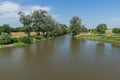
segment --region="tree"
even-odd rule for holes
[[[38,36],[40,35],[40,32],[42,32],[44,36],[50,36],[50,37],[54,36],[58,36],[64,34],[68,32],[68,30],[67,26],[56,22],[52,17],[52,16],[47,13],[47,11],[43,10],[36,10],[30,15],[25,15],[25,13],[21,12],[17,13],[20,15],[20,22],[24,25],[25,31],[28,35],[29,36],[30,36],[30,32],[35,30]],[[17,28],[16,27],[16,30],[14,29],[11,30],[15,30],[16,32]]]
[[[120,34],[120,28],[114,28],[113,27],[112,32],[116,34]]]
[[[0,44],[3,44],[1,45],[6,44],[10,44],[11,42],[11,38],[10,34],[2,32],[2,34],[0,36]]]
[[[11,28],[11,32],[25,32],[24,27],[14,27],[16,28],[12,27]]]
[[[11,30],[10,26],[7,24],[2,25],[4,26],[0,26],[0,34],[3,32],[10,34]]]
[[[25,13],[21,12],[19,12],[18,15],[20,15],[20,21],[24,26],[25,32],[28,36],[29,37],[30,36],[31,28],[32,20],[31,15],[25,15]]]
[[[83,24],[81,27],[81,32],[87,32],[88,30]]]
[[[99,34],[104,34],[107,29],[107,25],[103,23],[104,24],[101,24],[97,25],[96,29]]]
[[[81,25],[82,27],[81,23],[81,19],[79,17],[75,16],[70,20],[70,29],[74,36],[75,35],[76,35],[80,33],[81,31]]]
[[[69,30],[68,26],[64,25],[66,24],[61,24],[62,28],[62,34],[67,34]]]
[[[42,10],[36,10],[32,13],[32,17],[33,25],[32,26],[34,27],[37,34],[38,35],[40,35],[41,30],[44,34],[45,31],[44,30],[45,20],[47,12],[48,11]]]
[[[45,19],[44,30],[45,31],[47,36],[51,35],[52,31],[56,29],[55,28],[57,23],[50,15],[47,15]]]

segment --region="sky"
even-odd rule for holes
[[[82,24],[83,24],[88,28],[94,28],[99,24],[104,23],[108,25],[108,28],[119,27],[120,27],[120,0],[0,0],[0,25],[6,24],[10,24],[10,26],[15,27],[22,26],[22,25],[19,21],[19,16],[16,14],[20,11],[22,11],[26,13],[27,14],[33,11],[38,9],[42,9],[48,11],[53,17],[57,21],[64,24],[69,25],[69,23],[70,19],[74,16],[79,16],[82,20]]]

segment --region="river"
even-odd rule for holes
[[[120,80],[120,47],[112,44],[110,43],[101,42],[97,41],[92,41],[79,39],[75,39],[73,38],[69,35],[65,35],[54,39],[41,41],[37,43],[29,45],[25,47],[12,48],[8,48],[0,49],[0,80]]]

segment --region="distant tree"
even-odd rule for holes
[[[104,24],[101,24],[97,25],[96,29],[99,34],[104,34],[107,29],[107,25],[103,23]]]
[[[20,15],[20,22],[24,25],[25,33],[29,36],[30,36],[31,28],[32,20],[31,15],[25,15],[25,13],[21,12],[19,12],[18,15]]]
[[[116,34],[120,34],[120,28],[114,28],[113,27],[112,32]]]
[[[81,25],[82,27],[81,23],[81,19],[79,17],[75,16],[70,20],[70,29],[74,36],[75,35],[76,35],[80,33],[81,31]]]
[[[90,29],[89,32],[93,34],[97,34],[97,30],[95,29]]]
[[[11,32],[25,32],[24,27],[11,27]]]
[[[7,24],[3,24],[5,25],[0,26],[0,34],[3,32],[10,34],[11,30],[10,26]]]
[[[81,32],[88,32],[88,29],[83,25],[81,25]]]

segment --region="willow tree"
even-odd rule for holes
[[[38,35],[40,35],[40,32],[43,32],[43,35],[45,31],[44,30],[45,20],[47,13],[47,11],[43,10],[35,10],[32,14],[33,27],[34,27],[37,34]]]
[[[18,15],[20,15],[20,22],[24,25],[25,31],[25,32],[28,36],[29,37],[30,36],[31,28],[32,20],[31,15],[27,14],[29,15],[25,15],[25,13],[21,12],[19,12]]]
[[[51,17],[53,16],[47,15],[45,21],[45,30],[47,33],[47,35],[51,35],[52,33],[55,29],[57,22]]]
[[[81,28],[82,24],[81,23],[81,19],[79,17],[75,16],[70,20],[70,31],[74,34],[72,35],[76,35],[80,33],[81,32]]]

